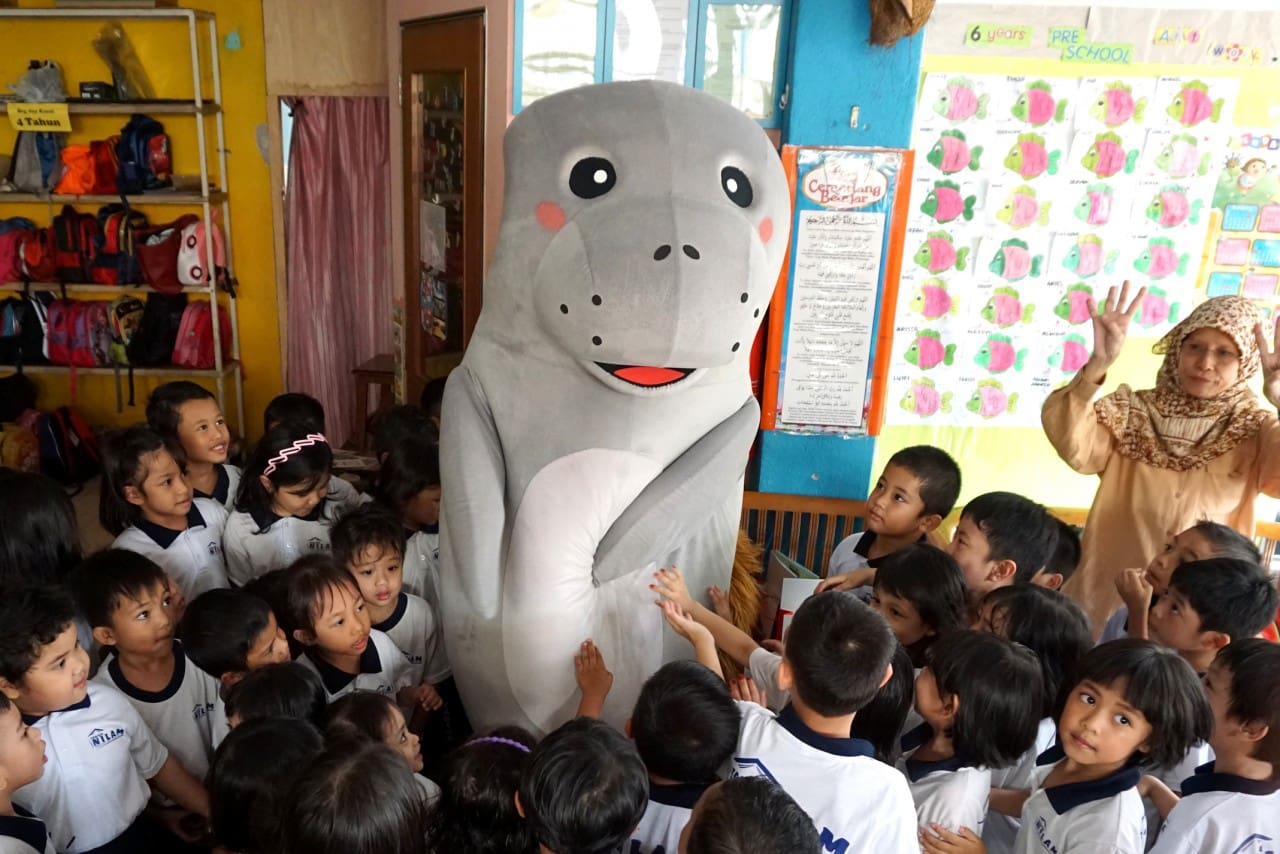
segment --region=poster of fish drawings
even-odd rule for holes
[[[950,426],[1038,426],[1042,400],[1087,361],[1091,345],[1088,300],[1126,278],[1149,289],[1131,335],[1158,337],[1190,310],[1217,175],[1209,170],[1234,110],[1239,81],[1206,77],[1078,78],[931,73],[924,78],[913,131],[916,162],[895,323],[894,351],[886,407],[887,423]]]

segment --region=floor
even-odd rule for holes
[[[100,478],[95,478],[84,485],[80,492],[71,499],[76,511],[81,538],[82,551],[86,555],[110,546],[115,538],[99,524],[99,511]]]

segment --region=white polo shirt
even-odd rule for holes
[[[156,692],[142,690],[127,681],[116,655],[110,655],[94,677],[94,681],[114,688],[121,692],[146,723],[153,734],[182,765],[198,780],[204,780],[211,765],[215,748],[226,734],[225,714],[219,710],[222,705],[218,680],[201,670],[188,660],[179,641],[174,640],[174,671],[168,685]]]
[[[782,661],[782,657],[762,647],[757,647],[749,656],[746,674],[765,692],[767,708],[778,713],[790,702],[790,692],[778,688],[777,676]]]
[[[1181,783],[1182,798],[1170,814],[1152,850],[1152,854],[1199,854],[1203,852],[1222,852],[1226,854],[1263,854],[1280,849],[1280,792],[1274,783],[1247,779],[1229,774],[1213,772],[1213,762],[1197,769],[1194,775]]]
[[[19,806],[14,805],[15,816],[0,816],[0,854],[56,854],[44,823]]]
[[[732,777],[766,776],[782,787],[813,820],[826,851],[871,852],[878,854],[918,854],[916,815],[906,780],[892,767],[875,760],[873,746],[863,739],[826,737],[807,727],[790,705],[777,716],[757,704],[738,702],[742,717],[739,742],[732,761]]]
[[[435,613],[440,614],[439,578],[439,530],[437,525],[412,533],[407,540],[402,570],[403,576],[403,586],[406,591],[423,598],[429,603]]]
[[[903,753],[895,766],[906,775],[914,803],[919,827],[926,829],[935,824],[956,832],[964,826],[981,835],[987,814],[992,772],[988,769],[976,767],[960,756],[930,761],[913,759],[914,753],[933,736],[933,728],[926,722],[902,737]]]
[[[147,781],[157,775],[168,758],[168,752],[123,695],[111,687],[89,681],[85,700],[36,720],[24,716],[25,722],[38,728],[46,744],[46,764],[42,778],[13,792],[13,801],[43,819],[53,839],[55,849],[64,854],[76,854],[106,845],[126,831],[143,811],[151,792]]]
[[[1146,820],[1143,803],[1136,787],[1142,774],[1136,766],[1129,766],[1098,780],[1043,788],[1043,781],[1064,756],[1060,746],[1056,746],[1039,757],[1033,780],[1035,788],[1023,808],[1021,823],[1014,850],[1023,854],[1144,854],[1146,838]]]
[[[641,821],[622,850],[623,854],[678,854],[680,836],[691,815],[694,805],[711,784],[680,784],[662,785],[649,782],[649,801]]]
[[[408,684],[417,685],[425,681],[433,685],[440,683],[452,675],[438,624],[430,607],[423,598],[401,591],[395,610],[385,621],[373,625],[372,628],[382,632],[389,637],[404,656],[409,666]]]
[[[205,493],[197,489],[193,489],[195,495],[200,498],[210,499],[217,502],[229,511],[233,508],[242,476],[242,471],[239,467],[228,464],[215,464],[217,479],[212,493]]]
[[[357,690],[372,691],[393,697],[402,688],[416,684],[410,681],[409,665],[400,651],[387,635],[375,629],[371,631],[369,641],[360,659],[360,673],[349,674],[326,662],[311,650],[304,651],[297,660],[318,673],[325,688],[327,702],[332,702],[340,697]]]
[[[221,504],[206,498],[195,498],[187,517],[187,529],[175,530],[141,519],[121,533],[114,541],[113,547],[130,550],[148,557],[163,569],[170,578],[180,586],[188,601],[211,589],[229,587],[222,551],[222,541],[228,513]]]
[[[1039,724],[1035,744],[1011,767],[991,770],[991,788],[1030,791],[1033,787],[1034,772],[1036,767],[1036,758],[1055,744],[1057,736],[1057,726],[1053,718],[1043,718]],[[1020,825],[1019,820],[990,809],[981,835],[989,854],[1009,854],[1012,850]]]

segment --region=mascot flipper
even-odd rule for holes
[[[545,732],[572,716],[578,700],[571,659],[584,638],[596,640],[616,678],[603,715],[617,725],[627,718],[643,680],[666,660],[690,652],[665,631],[648,585],[657,565],[679,565],[695,592],[714,584],[728,586],[737,533],[743,469],[759,418],[748,375],[748,355],[788,244],[789,190],[776,152],[755,122],[715,97],[673,84],[645,81],[588,86],[542,99],[516,117],[505,136],[505,200],[499,242],[484,286],[484,307],[462,363],[450,377],[443,406],[441,588],[443,625],[455,677],[473,724],[480,728],[511,723]]]

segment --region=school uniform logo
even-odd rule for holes
[[[1043,849],[1050,854],[1059,854],[1057,846],[1046,836],[1047,826],[1047,820],[1042,816],[1036,818],[1036,829]]]
[[[1276,854],[1275,840],[1268,836],[1256,833],[1251,835],[1232,851],[1231,854]]]
[[[731,777],[765,777],[775,784],[780,785],[761,760],[749,757],[734,757]]]
[[[309,551],[328,551],[331,547],[330,543],[319,537],[311,537],[306,544]]]
[[[213,711],[216,706],[212,703],[198,703],[193,706],[193,719],[200,720],[209,716]]]
[[[107,745],[125,735],[125,729],[122,727],[113,727],[111,728],[96,728],[90,731],[89,736],[89,741],[92,747],[99,748]]]
[[[207,545],[208,553],[212,556],[217,556],[221,551],[220,546],[217,542],[211,541]]]
[[[832,852],[832,854],[849,854],[850,843],[845,839],[841,838],[835,838],[834,834],[829,828],[823,827],[819,836],[823,852]]]

